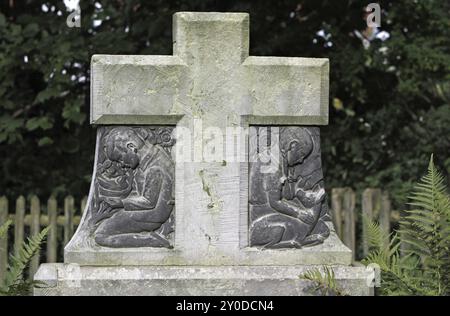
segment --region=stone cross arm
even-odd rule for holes
[[[249,56],[249,19],[247,13],[205,13],[181,12],[174,15],[173,23],[174,56],[124,55],[93,55],[92,60],[91,82],[92,86],[91,124],[176,124],[183,116],[194,117],[209,117],[208,121],[219,126],[240,124],[242,116],[248,117],[249,124],[327,125],[328,121],[328,77],[329,69],[328,58],[307,58],[257,57]],[[225,120],[222,113],[230,113]]]

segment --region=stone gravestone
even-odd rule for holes
[[[46,287],[34,290],[36,295],[288,295],[307,294],[310,283],[299,278],[300,274],[315,266],[332,265],[338,281],[351,294],[370,294],[366,268],[351,266],[352,255],[335,234],[328,210],[321,165],[319,126],[328,124],[328,88],[329,64],[327,59],[305,58],[249,57],[249,16],[243,13],[203,13],[181,12],[173,15],[174,56],[93,55],[91,66],[91,123],[98,126],[94,171],[87,207],[77,231],[65,249],[65,264],[42,264],[34,279],[48,283]]]

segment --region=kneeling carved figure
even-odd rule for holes
[[[279,127],[279,149],[281,158],[278,167],[272,172],[263,172],[263,165],[261,157],[262,146],[261,141],[252,143],[258,146],[255,160],[250,163],[250,245],[265,248],[300,248],[304,246],[310,246],[322,243],[329,235],[327,204],[322,175],[318,128],[312,127],[292,127]],[[258,133],[267,127],[255,127]]]
[[[109,247],[171,247],[168,236],[173,230],[173,222],[172,213],[174,206],[173,188],[174,178],[174,164],[168,149],[173,143],[170,133],[170,129],[160,128],[114,127],[107,132],[103,138],[104,161],[98,164],[96,192],[97,196],[96,210],[94,220],[96,228],[94,234],[95,242],[99,245]]]

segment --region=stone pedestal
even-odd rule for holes
[[[110,267],[78,266],[71,264],[42,264],[35,278],[48,284],[46,287],[35,289],[35,295],[45,296],[50,295],[66,295],[99,296],[118,295],[151,296],[155,295],[186,296],[288,296],[311,295],[317,294],[309,281],[300,279],[299,275],[316,266],[191,266],[187,267],[173,266],[114,266]],[[365,267],[335,266],[333,269],[338,286],[348,295],[373,295],[373,289],[367,285],[369,273]]]
[[[70,263],[41,264],[34,280],[44,282],[46,286],[34,289],[34,295],[40,296],[55,295],[110,296],[119,295],[185,295],[206,296],[210,295],[239,296],[283,296],[314,295],[319,293],[313,291],[312,283],[298,277],[310,269],[321,268],[324,264],[332,268],[339,287],[348,295],[362,296],[373,295],[373,287],[370,283],[374,276],[373,271],[362,266],[351,266],[352,252],[340,242],[333,231],[329,238],[319,246],[300,249],[268,250],[262,251],[250,248],[241,252],[241,265],[226,265],[230,263],[218,256],[216,262],[209,262],[210,265],[199,265],[200,261],[192,261],[190,266],[179,266],[175,263],[182,260],[176,251],[151,248],[129,249],[104,249],[100,251],[73,253],[68,257]],[[98,262],[106,264],[99,267]]]

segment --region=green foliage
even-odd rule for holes
[[[318,292],[323,296],[346,296],[343,290],[341,290],[336,281],[334,270],[330,267],[326,266],[323,266],[322,269],[316,268],[310,269],[300,276],[300,278],[311,281],[314,285],[312,289],[312,293],[316,293]]]
[[[422,291],[420,282],[416,282],[415,278],[409,277],[409,273],[418,265],[409,257],[401,257],[399,250],[400,243],[398,239],[398,235],[393,234],[389,243],[386,243],[390,236],[379,227],[375,222],[365,219],[363,223],[365,226],[371,251],[363,261],[366,264],[377,264],[380,268],[382,272],[381,277],[381,293],[387,295],[419,295]]]
[[[251,13],[251,55],[323,57],[330,58],[330,125],[321,129],[325,176],[329,187],[346,186],[361,188],[382,186],[391,192],[397,207],[404,203],[404,196],[425,166],[424,162],[432,151],[439,157],[449,157],[450,139],[449,87],[450,47],[449,2],[437,0],[418,1],[402,0],[379,0],[382,9],[381,30],[390,33],[389,40],[371,39],[367,50],[354,32],[366,29],[362,11],[367,1],[342,0],[338,6],[332,1],[301,0],[297,1],[241,0],[219,1],[210,0],[144,1],[140,0],[100,1],[102,8],[95,7],[95,1],[80,1],[82,14],[81,28],[66,27],[67,12],[62,0],[30,1],[3,1],[0,5],[0,154],[2,158],[2,176],[0,180],[0,193],[16,196],[25,192],[46,196],[59,193],[81,195],[88,191],[93,158],[95,130],[88,124],[90,72],[90,58],[94,53],[109,54],[172,54],[171,26],[172,14],[177,11],[234,11]],[[448,175],[450,171],[450,160],[438,162]],[[101,25],[94,25],[93,20],[102,20]],[[41,10],[44,3],[49,12]]]
[[[24,242],[18,250],[16,255],[10,255],[10,261],[3,285],[0,289],[0,295],[26,295],[30,294],[32,287],[39,284],[33,281],[24,280],[23,275],[25,269],[27,268],[33,257],[39,253],[41,244],[42,244],[50,228],[46,227],[41,232],[34,236],[28,238],[27,242]],[[10,220],[0,228],[0,237],[6,233],[11,223]]]
[[[450,273],[450,198],[444,183],[444,179],[435,166],[431,156],[427,173],[416,186],[410,198],[413,209],[406,210],[401,222],[400,230],[392,236],[391,241],[387,243],[389,237],[378,225],[367,220],[364,221],[371,251],[364,261],[366,264],[373,263],[378,264],[382,272],[381,279],[381,293],[389,295],[450,295],[450,286],[449,281]],[[406,246],[401,254],[399,249],[400,245]]]

